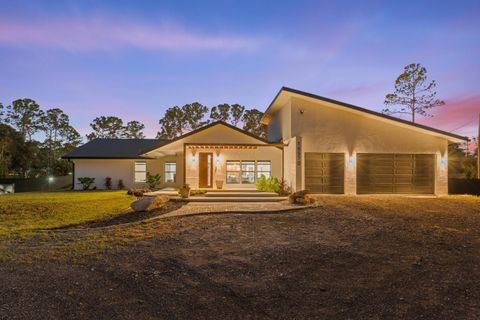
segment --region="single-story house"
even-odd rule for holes
[[[389,116],[353,105],[289,88],[283,86],[265,111],[262,123],[268,126],[268,139],[262,139],[248,132],[223,122],[215,122],[171,140],[147,139],[96,139],[89,142],[64,156],[74,162],[74,181],[79,177],[94,177],[96,188],[104,188],[105,177],[111,177],[114,188],[120,178],[127,188],[144,186],[147,171],[153,174],[159,173],[162,177],[161,187],[180,187],[187,183],[193,188],[215,188],[222,184],[225,189],[254,188],[255,181],[263,175],[283,179],[294,190],[306,189],[315,193],[342,194],[429,194],[444,195],[448,193],[448,144],[466,141],[466,137]],[[80,185],[75,183],[74,188],[79,189]]]

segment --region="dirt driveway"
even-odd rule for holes
[[[307,318],[344,319],[480,319],[480,199],[471,197],[442,198],[358,197],[322,197],[318,208],[282,214],[205,216],[170,218],[121,230],[28,237],[24,239],[5,240],[0,247],[0,319],[303,319]]]

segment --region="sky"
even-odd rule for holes
[[[467,136],[476,136],[480,109],[480,1],[259,1],[181,1],[132,1],[52,0],[44,1],[0,0],[0,100],[5,105],[18,98],[33,98],[45,109],[59,107],[69,115],[75,128],[82,134],[90,132],[89,124],[96,116],[111,115],[121,117],[124,121],[137,120],[145,123],[147,136],[154,137],[159,128],[158,122],[167,108],[197,101],[210,107],[222,103],[237,103],[264,111],[281,87],[286,86],[378,111],[382,110],[385,95],[393,91],[394,80],[408,63],[420,63],[427,68],[429,79],[436,79],[438,96],[447,105],[434,109],[432,117],[419,119],[419,123]]]

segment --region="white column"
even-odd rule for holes
[[[435,195],[440,196],[448,195],[448,156],[446,152],[443,156],[439,152],[436,156],[435,177]]]
[[[356,153],[352,153],[352,155],[348,154],[350,153],[345,153],[345,170],[344,189],[344,193],[347,195],[355,195],[356,193],[356,174],[357,160]]]

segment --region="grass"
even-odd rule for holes
[[[0,196],[0,236],[5,236],[23,234],[28,233],[36,229],[55,228],[76,224],[111,216],[117,214],[127,208],[131,202],[135,200],[135,197],[126,195],[126,191],[67,191],[65,192],[44,192],[22,193]]]

